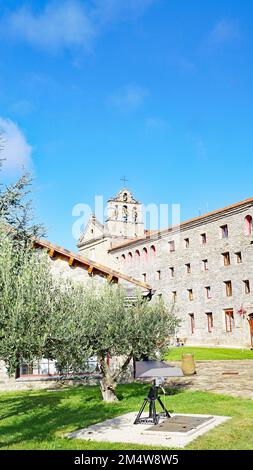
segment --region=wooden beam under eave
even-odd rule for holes
[[[50,249],[49,252],[48,251],[50,257],[52,258],[54,256],[55,252],[55,250],[54,249]]]
[[[112,282],[113,279],[113,275],[108,275],[107,278],[107,280],[109,283]]]
[[[72,257],[70,258],[69,258],[68,262],[69,266],[73,266],[75,261],[76,260]]]
[[[93,266],[89,266],[88,271],[87,269],[88,273],[89,274],[91,275],[94,269],[94,267]]]

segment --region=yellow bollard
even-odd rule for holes
[[[184,375],[188,376],[189,375],[194,375],[196,372],[196,368],[193,354],[183,354],[182,357],[182,365],[181,367]]]

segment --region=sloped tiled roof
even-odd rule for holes
[[[77,266],[82,268],[86,270],[91,274],[92,273],[97,274],[104,277],[113,282],[118,282],[119,279],[126,281],[132,284],[142,288],[148,291],[152,290],[151,286],[143,282],[124,274],[114,270],[110,268],[95,262],[66,249],[55,244],[50,243],[49,241],[36,239],[34,243],[35,248],[42,248],[47,249],[49,256],[68,261],[70,266]]]

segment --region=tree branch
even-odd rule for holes
[[[123,364],[123,365],[118,368],[112,376],[113,378],[113,380],[117,380],[120,375],[125,371],[128,366],[130,362],[133,357],[133,352],[132,350],[130,354],[127,358]]]

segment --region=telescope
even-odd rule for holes
[[[171,366],[162,361],[135,361],[134,378],[153,378],[153,383],[146,398],[145,398],[136,418],[133,424],[151,424],[158,425],[160,418],[171,418],[171,415],[162,401],[159,395],[159,387],[163,392],[166,395],[164,388],[162,387],[167,377],[179,377],[183,376],[183,371],[179,368]],[[149,408],[148,417],[141,417],[146,407],[147,404]],[[157,414],[156,406],[156,402],[159,403],[163,411]]]

